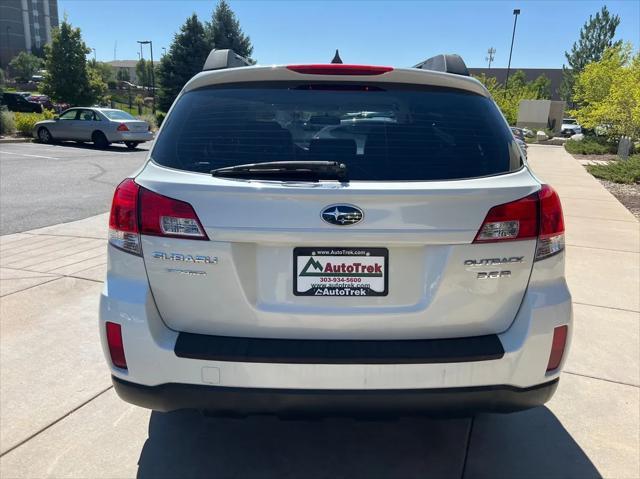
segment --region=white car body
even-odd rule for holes
[[[165,167],[150,159],[129,182],[139,201],[143,190],[191,204],[204,240],[120,231],[112,227],[108,256],[108,272],[100,304],[100,335],[118,394],[130,402],[162,411],[190,407],[222,412],[293,412],[343,409],[353,411],[410,409],[417,412],[448,409],[510,411],[540,405],[552,396],[571,341],[572,302],[565,279],[562,231],[554,237],[554,254],[535,260],[546,242],[540,235],[517,241],[473,242],[493,207],[549,194],[525,164],[511,172],[477,178],[429,181],[289,181],[239,180]],[[352,255],[352,248],[388,249],[385,296],[319,297],[298,295],[294,279],[294,249],[331,247]],[[159,138],[183,96],[207,86],[253,82],[358,82],[358,76],[301,73],[288,67],[241,67],[198,74],[187,84],[165,120]],[[391,86],[396,84],[451,88],[490,99],[488,91],[476,80],[458,75],[414,69],[397,69],[366,77],[367,84]],[[365,214],[361,222],[348,226],[328,224],[319,213],[332,214],[331,205],[354,205]],[[559,361],[548,371],[554,336],[564,332]],[[118,341],[122,341],[127,367],[117,367]],[[362,353],[338,352],[342,344]],[[397,361],[383,348],[396,348]],[[106,333],[108,324],[115,325],[110,340]],[[415,351],[414,345],[424,345],[426,352]]]
[[[571,136],[575,134],[579,134],[583,132],[582,131],[581,125],[578,124],[577,120],[573,119],[563,119],[561,127],[561,134],[564,136]]]

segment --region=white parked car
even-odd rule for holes
[[[554,394],[568,350],[572,326],[571,298],[564,276],[564,224],[559,195],[531,172],[501,113],[482,84],[468,76],[459,57],[447,56],[440,71],[416,68],[399,68],[336,64],[225,68],[230,51],[213,51],[203,70],[188,82],[167,115],[145,165],[115,190],[109,224],[108,273],[100,304],[100,329],[102,344],[117,393],[127,402],[162,411],[191,407],[217,414],[429,413],[433,412],[514,411],[542,405]],[[382,116],[378,124],[357,129],[358,141],[366,134],[362,150],[347,132],[315,138],[312,130],[372,111],[393,111],[394,122]]]
[[[582,133],[582,129],[577,120],[572,118],[566,118],[562,120],[561,131],[561,135],[566,137],[570,137],[574,135],[574,134],[578,134]]]
[[[135,149],[140,143],[152,140],[153,136],[150,126],[146,121],[137,119],[128,113],[117,109],[90,107],[70,108],[51,120],[40,121],[34,125],[33,136],[43,143],[50,143],[55,141],[72,140],[82,142],[93,142],[96,147],[104,149],[112,143],[123,143],[130,149]]]

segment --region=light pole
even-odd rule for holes
[[[514,24],[511,43],[509,58],[507,71],[505,85],[505,91],[507,88],[510,71],[510,67],[512,55],[513,46],[514,42],[516,28],[518,15],[520,14],[520,9],[515,9],[513,10],[514,20]]]
[[[6,35],[7,41],[6,46],[8,51],[7,60],[7,64],[11,58],[11,39],[10,34],[11,28],[10,26],[6,26]]]
[[[153,50],[152,41],[148,40],[143,41],[137,41],[141,46],[141,52],[142,50],[142,44],[150,44],[151,69],[151,73],[152,93],[152,111],[155,115],[155,96],[156,98],[155,91],[155,80],[153,56]]]
[[[162,47],[163,56],[166,55],[166,47]]]

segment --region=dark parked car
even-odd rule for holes
[[[52,110],[54,109],[54,106],[49,97],[45,95],[37,94],[33,94],[25,98],[29,101],[41,104],[44,108]]]
[[[17,93],[6,92],[8,93],[3,93],[3,102],[7,107],[9,111],[20,112],[30,112],[41,113],[43,110],[43,106],[39,103],[27,100],[25,97]]]

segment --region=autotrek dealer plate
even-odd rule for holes
[[[293,279],[294,295],[301,296],[339,296],[343,297],[362,296],[386,296],[388,292],[388,250],[384,248],[304,247],[294,248],[293,257]]]

